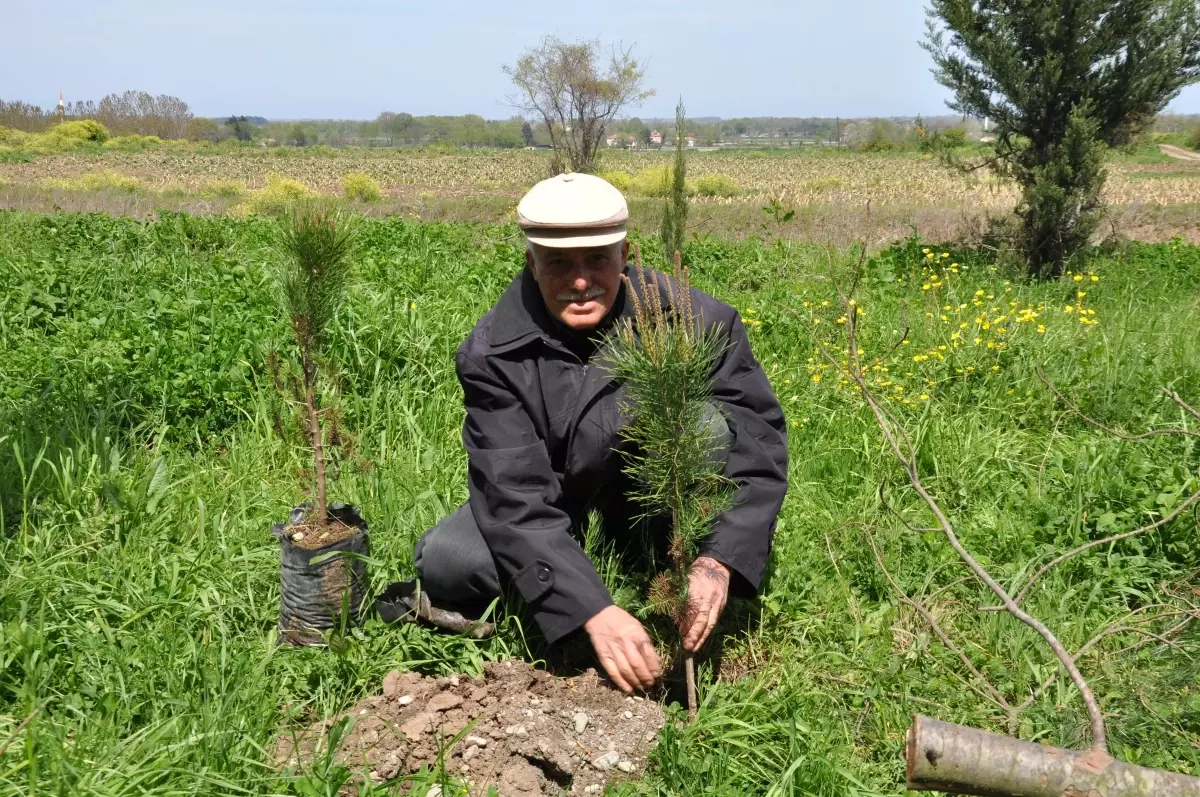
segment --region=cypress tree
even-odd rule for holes
[[[684,149],[685,121],[685,110],[681,98],[676,107],[676,141],[674,162],[668,174],[671,184],[664,203],[663,216],[660,233],[663,244],[665,262],[671,263],[677,252],[682,255],[686,233],[688,210],[686,179],[686,162]]]
[[[1015,241],[1030,275],[1049,278],[1061,274],[1065,263],[1088,241],[1100,218],[1105,147],[1125,143],[1146,128],[1181,88],[1200,79],[1200,32],[1196,0],[930,0],[925,48],[932,54],[936,79],[954,93],[951,109],[995,122],[995,153],[984,163],[999,175],[1012,179],[1022,188]]]

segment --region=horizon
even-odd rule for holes
[[[548,34],[570,40],[599,37],[606,45],[635,44],[638,57],[647,61],[646,85],[658,94],[622,115],[671,120],[676,99],[682,97],[691,118],[865,118],[957,116],[944,105],[950,94],[932,78],[930,56],[920,47],[925,21],[923,3],[897,3],[892,0],[847,0],[841,4],[755,0],[738,6],[736,15],[714,0],[614,0],[601,11],[573,7],[544,9],[528,0],[451,14],[427,0],[398,8],[381,0],[358,0],[333,9],[311,0],[261,0],[253,4],[214,0],[202,7],[170,7],[147,0],[119,0],[105,5],[61,0],[16,6],[5,15],[15,35],[0,54],[0,97],[53,108],[61,90],[68,101],[90,100],[132,89],[176,96],[188,103],[196,117],[256,116],[278,121],[374,119],[383,110],[420,116],[477,116],[504,120],[516,114],[506,100],[513,88],[500,69]],[[1200,85],[1187,87],[1163,113],[1200,113]]]

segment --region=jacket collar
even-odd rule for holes
[[[554,320],[547,311],[536,282],[526,266],[508,286],[494,307],[492,322],[489,329],[488,342],[493,349],[512,349],[538,338],[558,341],[561,337]],[[617,318],[617,322],[634,319],[633,303],[618,297],[620,308]],[[668,309],[663,276],[657,272],[649,270],[659,282],[663,308]],[[638,282],[632,265],[627,264],[623,271],[636,288]],[[619,290],[626,291],[628,287],[623,280]]]

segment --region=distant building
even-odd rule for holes
[[[696,141],[695,137],[691,136],[687,136],[684,139],[687,147],[696,147]]]
[[[663,137],[662,133],[656,130],[652,130],[650,134],[650,140],[651,144],[656,145],[662,145],[663,141]]]

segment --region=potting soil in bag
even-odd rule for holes
[[[322,547],[310,548],[298,544],[292,539],[294,527],[305,526],[312,505],[303,504],[292,509],[288,523],[276,523],[271,530],[281,544],[281,596],[279,626],[280,642],[301,645],[319,645],[325,643],[324,633],[339,624],[345,607],[348,625],[357,625],[363,607],[366,582],[366,562],[361,557],[369,556],[369,538],[366,524],[355,506],[340,504],[328,505],[329,519],[355,529],[352,534]]]

